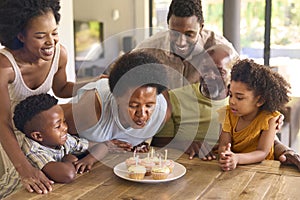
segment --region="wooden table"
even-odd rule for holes
[[[187,168],[186,174],[182,177],[176,180],[170,182],[150,184],[131,182],[118,177],[113,172],[112,167],[108,167],[107,165],[115,166],[114,165],[124,161],[124,156],[120,156],[116,154],[111,154],[104,161],[105,164],[99,162],[93,168],[91,172],[78,176],[75,181],[69,184],[55,184],[54,189],[51,193],[43,195],[28,192],[24,189],[19,190],[18,192],[6,198],[6,200],[31,199],[41,199],[45,200],[50,199],[58,199],[69,200],[80,199],[84,200],[105,199],[121,199],[125,200],[134,199],[160,199],[176,199],[180,200],[199,199],[280,199],[300,199],[300,173],[294,166],[281,166],[278,161],[267,161],[257,164],[239,166],[234,171],[226,172],[221,171],[217,161],[202,161],[197,158],[189,161],[187,155],[183,155],[175,161],[182,164]]]

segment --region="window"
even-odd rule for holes
[[[274,66],[278,67],[278,71],[292,84],[292,96],[300,96],[300,90],[297,90],[298,75],[300,72],[300,61],[300,20],[299,22],[300,14],[296,11],[300,9],[300,5],[296,4],[296,0],[272,0],[271,9],[271,21],[270,44],[270,66]],[[265,13],[265,1],[259,0],[250,0],[246,1],[241,1],[241,25],[240,23],[242,55],[255,59],[258,63],[264,64],[263,56],[264,46]]]
[[[96,21],[81,21],[75,20],[74,23],[74,29],[75,57],[75,61],[94,60],[104,56],[103,39],[103,23]]]
[[[163,29],[167,29],[168,28],[167,21],[167,17],[169,6],[171,2],[171,0],[150,0],[150,9],[152,8],[152,10],[150,10],[150,26],[152,27],[152,33],[150,34],[154,34],[159,31]]]
[[[205,28],[212,30],[220,34],[222,34],[222,27],[223,5],[223,0],[207,0],[202,2],[203,14],[203,15],[205,22]],[[150,8],[152,9],[150,12],[150,26],[153,27],[153,34],[158,31],[163,29],[167,29],[168,28],[167,21],[167,17],[169,6],[171,2],[171,0],[150,0]],[[215,13],[213,15],[209,14],[211,13]]]
[[[300,96],[300,91],[298,85],[299,85],[300,63],[300,12],[299,14],[300,5],[298,1],[294,0],[272,0],[272,16],[271,20],[272,24],[271,29],[271,54],[270,65],[274,66],[278,66],[278,71],[291,83],[293,96]]]

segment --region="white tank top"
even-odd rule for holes
[[[9,93],[11,102],[11,106],[12,112],[17,104],[28,96],[35,95],[43,93],[47,93],[51,88],[52,86],[53,78],[58,69],[59,58],[60,52],[60,45],[58,42],[56,45],[55,53],[50,70],[45,80],[39,87],[35,89],[31,89],[26,85],[24,81],[20,70],[13,56],[10,52],[5,49],[0,49],[0,53],[7,57],[12,65],[15,73],[15,77],[14,81],[10,84],[8,86]]]
[[[120,122],[119,117],[118,106],[115,99],[110,91],[108,83],[108,79],[103,78],[95,82],[92,82],[82,87],[78,92],[79,99],[85,91],[92,90],[96,90],[101,97],[102,113],[100,118],[96,125],[86,130],[79,133],[79,136],[95,142],[101,142],[116,139],[127,142],[135,146],[148,139],[155,135],[163,124],[165,117],[167,109],[167,102],[162,94],[157,95],[157,103],[154,111],[150,119],[147,123],[146,126],[140,129],[128,128],[124,128]],[[76,118],[76,116],[73,117]]]

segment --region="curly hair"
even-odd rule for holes
[[[274,71],[269,67],[255,63],[253,60],[247,59],[237,61],[234,65],[231,72],[231,81],[235,81],[245,83],[250,91],[254,91],[254,96],[260,96],[260,100],[262,100],[265,102],[260,109],[268,111],[273,112],[277,110],[285,110],[284,106],[288,103],[290,99],[289,95],[291,87],[289,83],[278,73]]]
[[[13,120],[16,127],[16,128],[24,133],[24,128],[27,122],[34,118],[36,115],[51,108],[56,105],[57,105],[58,100],[54,97],[48,94],[44,93],[42,93],[42,94],[30,96],[23,100],[15,107]]]
[[[109,76],[109,83],[110,91],[116,96],[122,96],[130,88],[146,86],[155,87],[157,90],[157,94],[159,94],[166,89],[167,82],[166,67],[156,58],[152,55],[148,53],[146,49],[139,49],[127,53],[121,56],[114,64]]]
[[[17,37],[18,34],[24,31],[29,21],[33,18],[44,14],[49,11],[53,12],[57,25],[60,20],[60,16],[59,12],[60,8],[60,0],[0,0],[0,43],[8,48],[15,50],[23,47],[23,44]]]
[[[203,13],[202,9],[202,5],[201,0],[172,0],[172,1],[169,7],[169,11],[167,17],[167,22],[169,25],[169,19],[170,19],[172,15],[174,15],[178,17],[190,17],[195,15],[197,17],[198,21],[200,24],[204,23]]]

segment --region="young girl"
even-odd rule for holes
[[[226,171],[235,169],[238,164],[249,164],[263,161],[265,159],[274,159],[274,139],[276,131],[276,121],[280,114],[278,110],[284,109],[285,104],[289,101],[289,92],[290,86],[284,78],[277,73],[272,71],[269,67],[263,66],[255,63],[251,60],[246,59],[238,62],[233,66],[231,73],[231,78],[229,94],[230,95],[229,104],[226,108],[226,115],[219,140],[219,160],[222,170]]]
[[[58,24],[60,20],[60,16],[59,12],[60,8],[59,0],[6,0],[0,2],[0,42],[5,48],[0,49],[0,125],[1,129],[0,136],[0,177],[4,172],[9,173],[13,166],[16,168],[23,184],[27,190],[31,192],[46,193],[52,190],[51,184],[53,183],[39,170],[33,167],[27,160],[20,148],[23,141],[23,133],[19,134],[13,126],[12,117],[12,112],[17,103],[29,96],[47,92],[52,88],[56,96],[63,98],[72,96],[72,93],[76,91],[73,83],[67,81],[66,76],[67,53],[65,48],[59,43],[58,30]],[[5,183],[0,182],[0,188],[5,187]],[[76,88],[82,86],[79,84]]]

